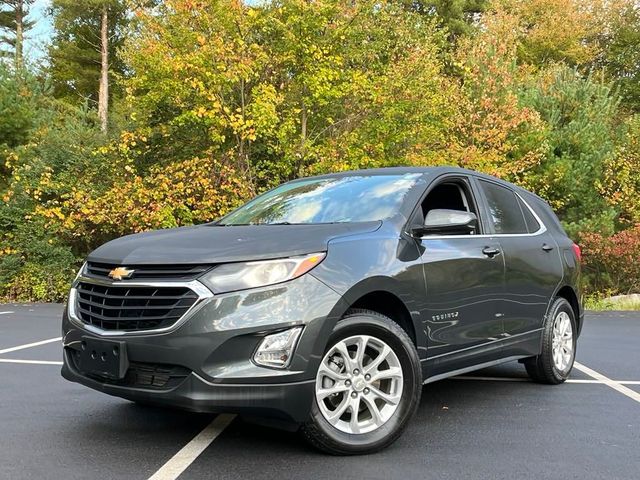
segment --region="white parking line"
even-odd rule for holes
[[[38,346],[54,342],[61,341],[63,337],[58,337],[28,344],[18,346],[4,349],[0,350],[0,354],[4,354],[24,349]]]
[[[609,383],[623,385],[640,385],[640,381],[624,380],[615,380],[607,379],[608,381],[598,379],[593,375],[582,369],[586,369],[594,373],[596,372],[580,364],[579,367],[576,361],[576,368],[595,378],[593,379],[568,379],[565,383],[580,384],[604,384],[610,386]],[[513,382],[532,382],[529,378],[521,377],[502,377],[480,376],[466,376],[463,375],[449,378],[449,380],[478,381]],[[0,358],[0,363],[32,364],[39,365],[56,365],[60,366],[64,363],[60,361],[32,360],[20,359],[6,359]],[[0,353],[7,353],[24,348],[32,347],[52,342],[61,339],[57,338],[9,349],[1,350]]]
[[[500,377],[478,376],[457,376],[455,377],[451,377],[450,380],[460,380],[483,381],[512,382],[533,382],[529,378],[521,377]],[[565,383],[582,384],[604,384],[603,381],[592,379],[568,379]],[[612,380],[614,382],[623,385],[640,385],[640,381]]]
[[[619,382],[612,380],[600,373],[593,370],[588,367],[579,363],[580,362],[575,362],[574,367],[579,370],[615,390],[640,403],[640,394],[630,389],[623,385]]]
[[[11,314],[15,313],[13,312],[15,311],[2,311],[4,312],[0,312],[0,315]]]
[[[529,379],[524,377],[500,377],[478,376],[456,376],[449,379],[450,380],[477,381],[513,382],[533,382]],[[30,364],[39,365],[55,365],[59,366],[64,365],[62,361],[33,360],[21,359],[10,359],[0,358],[0,363]],[[565,383],[580,384],[607,384],[603,381],[594,379],[568,379]],[[622,385],[640,385],[640,381],[622,380],[610,380],[613,382]],[[0,353],[4,353],[5,351],[0,352]]]
[[[500,377],[478,376],[469,376],[461,375],[459,376],[451,377],[450,380],[466,380],[489,381],[515,382],[529,382],[530,379],[523,377]]]
[[[236,415],[226,414],[220,414],[207,426],[155,473],[148,480],[174,480],[190,466],[195,460],[224,430],[232,421]]]
[[[60,366],[64,363],[60,361],[46,361],[34,360],[12,359],[6,359],[0,358],[0,363],[8,363],[25,364],[48,365],[56,365]]]

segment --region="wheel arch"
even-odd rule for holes
[[[577,294],[575,290],[571,285],[565,285],[560,287],[554,296],[563,298],[568,301],[572,308],[576,320],[578,333],[580,332],[582,327],[582,322],[580,305],[579,300]]]
[[[376,290],[368,293],[362,296],[350,305],[349,309],[364,309],[373,311],[379,313],[388,317],[400,325],[411,339],[415,346],[417,342],[415,326],[410,313],[407,307],[397,295],[385,290]]]
[[[399,283],[394,279],[387,277],[374,277],[362,281],[351,288],[342,296],[342,300],[334,309],[331,315],[338,322],[351,309],[367,309],[385,315],[397,323],[408,335],[418,350],[421,358],[426,351],[426,337],[420,328],[416,328],[419,324],[419,313],[410,311],[411,300],[408,294],[403,295]]]

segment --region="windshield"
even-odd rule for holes
[[[373,221],[386,219],[398,212],[408,191],[414,186],[421,175],[415,173],[399,175],[354,176],[327,178],[318,178],[298,181],[280,186],[260,196],[221,219],[218,225],[275,224],[299,224],[353,222]]]

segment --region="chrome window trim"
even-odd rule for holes
[[[71,321],[78,327],[95,334],[106,337],[138,336],[160,334],[168,333],[174,331],[182,325],[208,302],[214,295],[209,289],[197,280],[193,280],[184,282],[168,281],[146,282],[121,280],[123,281],[112,281],[92,278],[80,275],[74,283],[70,291],[68,302],[68,315]],[[171,325],[166,327],[153,329],[134,331],[112,330],[106,330],[84,323],[79,317],[76,310],[77,298],[77,290],[76,286],[80,282],[108,286],[156,287],[186,287],[193,291],[199,297],[192,306],[175,322]]]
[[[469,239],[472,238],[494,238],[527,237],[531,237],[541,235],[547,231],[546,225],[529,204],[519,193],[510,189],[523,203],[527,207],[539,224],[539,229],[535,232],[529,233],[507,234],[500,234],[496,233],[492,234],[483,234],[473,235],[469,234],[465,235],[431,235],[420,237],[420,240],[465,238]]]

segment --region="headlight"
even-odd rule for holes
[[[289,364],[298,339],[302,331],[302,327],[295,327],[284,331],[266,336],[261,343],[254,355],[254,362],[258,365],[275,368],[286,368]]]
[[[215,293],[221,293],[247,289],[276,284],[296,278],[306,273],[319,264],[325,257],[326,253],[317,253],[307,255],[282,259],[224,264],[216,267],[199,279]]]

